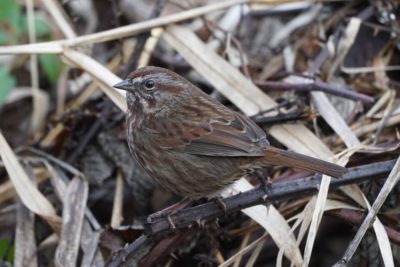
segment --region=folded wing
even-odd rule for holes
[[[161,147],[165,149],[179,151],[190,154],[209,156],[225,156],[229,157],[248,156],[264,156],[263,149],[269,146],[265,132],[252,121],[246,117],[230,110],[229,115],[224,113],[224,116],[213,116],[207,122],[185,121],[178,122],[174,125],[168,125],[163,131],[168,130],[170,133],[160,139],[159,143]],[[181,127],[184,131],[173,133],[177,127]]]

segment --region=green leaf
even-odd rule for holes
[[[11,244],[11,248],[9,248],[9,243],[12,242],[11,240],[7,239],[0,239],[0,257],[1,259],[5,259],[9,262],[12,263],[14,258],[14,244]],[[7,252],[7,256],[6,254]]]
[[[0,0],[0,44],[7,45],[14,44],[18,42],[22,35],[28,35],[28,23],[27,16],[21,13],[17,0]],[[49,36],[51,32],[49,27],[47,23],[40,19],[36,17],[34,19],[34,25],[37,39],[43,39]]]
[[[6,44],[8,40],[7,36],[4,32],[0,30],[0,44]]]
[[[42,38],[50,34],[50,29],[48,25],[42,20],[37,18],[34,19],[34,25],[37,39],[38,38]],[[29,30],[28,29],[28,21],[26,16],[22,16],[20,21],[20,25],[19,29],[21,33],[27,34]]]
[[[0,44],[14,44],[16,41],[20,31],[20,11],[17,0],[0,0]]]
[[[19,24],[20,15],[20,11],[17,0],[0,0],[1,2],[0,15],[0,22],[3,23],[8,23],[12,28],[17,29],[17,28]]]
[[[4,67],[0,66],[0,104],[1,106],[4,102],[8,94],[15,86],[16,82],[14,77],[10,75],[6,69]]]
[[[46,76],[51,83],[54,84],[56,83],[61,69],[61,62],[57,56],[53,54],[41,54],[43,55],[39,55],[39,63]]]
[[[45,37],[45,36],[50,34],[50,28],[47,23],[42,20],[38,18],[35,18],[34,22],[35,24],[35,30],[37,38],[40,38]]]

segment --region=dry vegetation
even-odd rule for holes
[[[358,1],[285,1],[261,0],[190,1],[68,0],[0,0],[0,266],[267,266],[344,266],[348,260],[348,266],[400,266],[399,186],[395,184],[400,179],[399,144],[400,100],[395,94],[400,87],[400,39],[399,6],[396,0]],[[225,197],[252,190],[227,199],[226,215],[214,202],[199,201],[171,216],[178,229],[170,229],[165,219],[147,224],[146,216],[178,201],[180,197],[161,190],[134,162],[126,145],[124,120],[125,94],[111,87],[132,70],[145,65],[163,66],[181,74],[226,105],[249,116],[265,129],[273,145],[328,160],[350,168],[349,173],[337,180],[283,167],[271,167],[259,175],[272,182],[267,195],[261,190],[257,177],[244,178],[221,194]]]

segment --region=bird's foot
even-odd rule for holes
[[[187,206],[191,201],[189,198],[185,197],[178,202],[162,210],[161,210],[149,215],[146,221],[150,223],[155,221],[158,219],[165,219],[167,220],[169,225],[172,230],[176,229],[176,227],[171,217],[173,214]]]
[[[211,199],[211,200],[215,202],[223,211],[224,212],[224,216],[228,215],[227,214],[227,207],[222,197],[218,196]]]
[[[149,215],[147,218],[147,222],[150,223],[155,221],[159,219],[166,219],[169,225],[172,230],[176,229],[176,227],[170,215],[174,214],[172,213],[174,212],[169,213],[162,210]]]
[[[264,196],[262,198],[264,202],[266,201],[268,197],[271,193],[271,188],[272,182],[269,176],[265,179],[261,172],[257,171],[256,174],[257,178],[259,179],[260,185],[262,188],[264,192]],[[267,213],[269,213],[269,208],[271,204],[272,203],[267,202],[265,205],[267,209]]]
[[[267,197],[271,192],[271,188],[272,182],[269,176],[268,176],[266,180],[261,172],[258,171],[255,173],[265,194]]]

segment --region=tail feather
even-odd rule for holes
[[[264,157],[264,162],[269,165],[280,165],[302,169],[316,172],[324,174],[335,177],[339,177],[343,175],[347,170],[347,169],[341,166],[331,163],[315,158],[293,152],[283,150],[272,147],[269,147],[263,151],[265,151]]]

